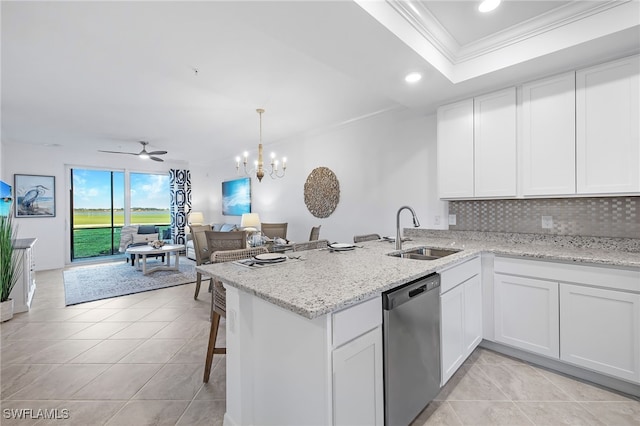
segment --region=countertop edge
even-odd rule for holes
[[[577,250],[569,250],[565,248],[544,247],[505,243],[470,241],[463,243],[440,237],[435,242],[428,239],[417,239],[405,245],[405,250],[413,247],[456,248],[462,250],[453,255],[428,263],[421,263],[424,267],[418,272],[402,276],[369,290],[317,308],[306,308],[301,304],[297,304],[266,292],[262,292],[233,279],[229,275],[210,270],[206,264],[196,267],[198,271],[208,276],[212,276],[222,282],[251,294],[282,308],[298,314],[308,319],[312,319],[347,308],[361,302],[377,296],[383,292],[433,273],[438,273],[462,263],[483,253],[488,253],[500,256],[510,256],[528,258],[556,262],[611,267],[636,270],[640,269],[640,253],[637,260],[621,259],[604,250],[586,251],[582,253]],[[390,246],[388,252],[394,252]],[[561,252],[555,250],[566,249]],[[605,252],[610,255],[604,257]]]

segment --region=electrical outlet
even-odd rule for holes
[[[456,225],[456,214],[449,214],[448,217],[448,224],[451,225]]]
[[[440,225],[440,216],[438,215],[437,214],[434,218],[434,224],[436,225]]]
[[[542,216],[541,224],[543,229],[552,229],[553,227],[553,220],[552,216]]]

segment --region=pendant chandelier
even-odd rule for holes
[[[252,175],[255,172],[257,178],[260,182],[265,174],[263,159],[262,132],[262,115],[265,111],[264,109],[260,108],[256,110],[259,115],[259,132],[258,159],[254,163],[255,169],[247,170],[248,158],[248,152],[244,152],[242,161],[244,174],[248,176]],[[271,161],[269,165],[270,167],[268,171],[269,175],[274,179],[284,177],[286,170],[286,157],[282,157],[282,165],[281,172],[278,168],[280,164],[279,160],[277,160],[274,153],[271,153]],[[240,167],[241,161],[240,157],[236,157],[236,164],[237,174],[240,174]]]

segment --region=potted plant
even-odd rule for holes
[[[10,209],[8,216],[0,216],[0,323],[9,320],[13,317],[13,300],[9,298],[11,292],[21,273],[22,257],[19,251],[13,249],[13,241],[17,235],[17,227],[14,226],[13,219],[13,214]]]

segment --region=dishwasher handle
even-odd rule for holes
[[[409,298],[415,297],[416,296],[426,291],[427,291],[427,286],[426,284],[416,288],[415,288],[409,291],[408,294]]]
[[[411,300],[435,291],[439,294],[440,282],[440,276],[437,274],[432,274],[428,276],[414,281],[383,293],[383,309],[388,311],[394,309]]]

